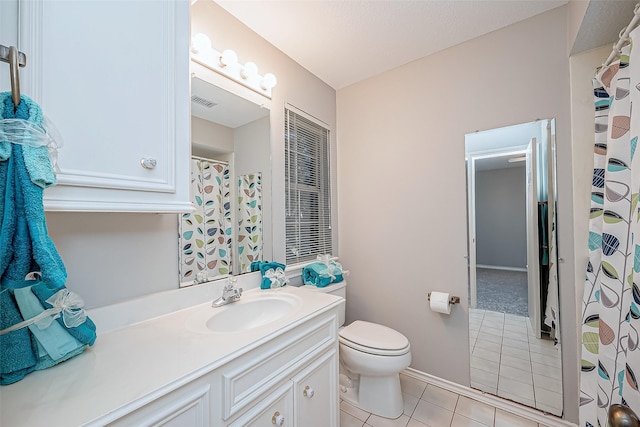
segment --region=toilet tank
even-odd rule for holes
[[[315,286],[311,285],[304,285],[303,287],[314,291],[321,292],[329,293],[333,295],[340,296],[346,300],[346,279],[341,282],[337,283],[333,283],[324,287],[319,288]],[[345,322],[345,310],[346,304],[343,304],[339,314],[339,327],[343,326]]]

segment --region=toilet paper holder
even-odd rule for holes
[[[460,303],[460,297],[458,296],[450,296],[449,300],[449,304],[455,304]],[[429,292],[427,298],[429,302],[431,297],[431,292]]]

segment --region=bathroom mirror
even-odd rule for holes
[[[267,229],[271,220],[271,166],[270,143],[270,112],[268,108],[222,88],[194,74],[191,80],[191,124],[192,128],[191,195],[196,212],[180,215],[180,286],[186,286],[227,276],[249,272],[251,261],[271,258],[272,250],[271,236]]]
[[[561,349],[559,330],[556,224],[555,120],[549,119],[465,135],[465,150],[467,170],[469,290],[469,326],[471,365],[471,387],[557,415],[562,415]]]

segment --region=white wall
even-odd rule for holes
[[[209,149],[214,152],[230,153],[234,151],[234,129],[193,116],[191,118],[191,139],[192,143],[197,145],[204,149]]]
[[[272,247],[273,238],[272,233],[272,200],[271,196],[272,176],[270,144],[264,142],[264,136],[270,133],[270,121],[269,116],[247,124],[236,129],[234,138],[235,166],[235,176],[260,172],[262,173],[262,187],[263,191],[262,202],[263,240],[264,244],[263,253],[263,259],[271,260],[273,256]],[[237,179],[233,181],[234,190],[237,191]]]
[[[576,363],[580,362],[581,340],[581,321],[585,274],[588,261],[588,233],[591,187],[593,173],[594,117],[594,104],[592,80],[596,69],[607,58],[611,51],[611,44],[570,57],[571,94],[572,162],[574,193],[573,218],[575,257],[574,267],[576,280],[575,292],[576,316],[576,333],[575,341],[578,351],[576,355]]]
[[[383,323],[404,333],[411,342],[414,368],[460,384],[469,385],[468,316],[467,292],[464,137],[466,133],[532,121],[538,118],[557,118],[559,241],[560,255],[565,261],[560,267],[562,315],[569,319],[561,329],[569,345],[563,347],[566,418],[577,421],[577,374],[575,332],[571,167],[569,88],[569,65],[566,46],[566,7],[562,7],[390,71],[338,91],[338,164],[341,261],[351,272],[347,289],[347,321],[362,319]],[[448,316],[430,312],[426,298],[430,290],[445,291],[462,297],[463,302]]]
[[[178,288],[178,271],[177,220],[176,215],[128,214],[47,213],[49,230],[63,258],[69,273],[68,287],[83,296],[89,309],[165,290]],[[274,259],[284,260],[284,103],[289,102],[330,124],[335,130],[336,116],[336,95],[334,90],[246,27],[213,2],[200,0],[192,6],[192,31],[206,33],[213,42],[213,46],[219,50],[230,48],[236,51],[241,62],[252,60],[258,64],[261,73],[272,72],[277,76],[278,83],[273,92],[271,116],[271,139],[273,182],[272,195],[275,207],[273,211]]]

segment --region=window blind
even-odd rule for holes
[[[332,248],[330,177],[330,131],[318,122],[300,112],[285,108],[285,160],[286,236],[286,263],[290,264],[314,260],[318,254],[332,254]]]

